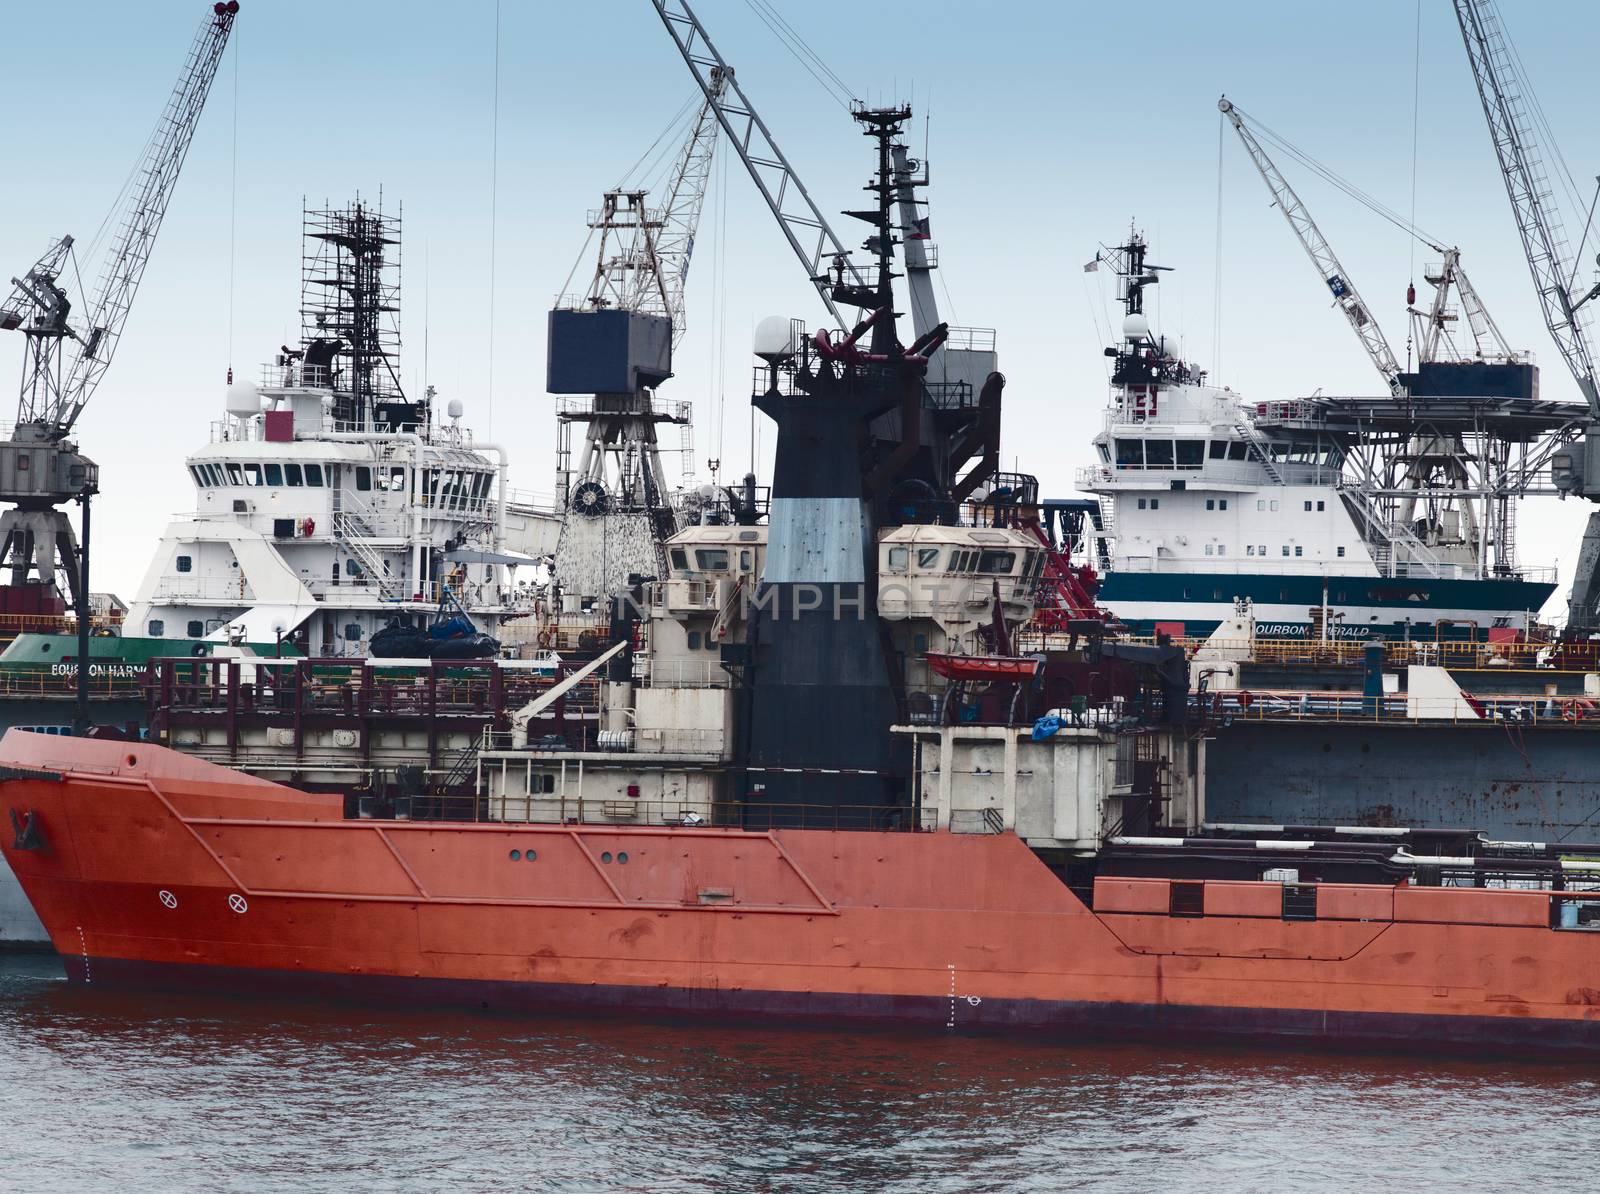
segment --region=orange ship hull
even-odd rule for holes
[[[1014,835],[420,823],[343,820],[338,797],[304,794],[152,747],[12,733],[0,745],[0,801],[14,817],[0,843],[75,981],[463,1002],[498,1009],[787,1019],[971,1032],[1019,1030],[1110,1035],[1292,1036],[1317,1042],[1600,1052],[1600,935],[1552,929],[1549,892],[1322,884],[1316,920],[1283,920],[1277,883],[1206,882],[1204,917],[1170,917],[1167,879],[1099,879],[1092,911]]]

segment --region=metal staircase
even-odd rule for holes
[[[382,555],[371,545],[376,536],[371,523],[373,513],[370,507],[341,485],[333,489],[333,534],[336,542],[360,567],[363,579],[375,587],[381,599],[387,601],[401,601],[406,595],[401,578],[394,577]]]

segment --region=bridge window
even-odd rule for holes
[[[323,470],[321,464],[306,463],[304,467],[305,484],[309,487],[322,487],[324,483],[323,478]]]
[[[921,569],[931,570],[937,568],[941,555],[941,549],[936,547],[924,547],[918,549],[917,558],[917,566]]]
[[[1205,447],[1205,441],[1197,440],[1179,440],[1176,444],[1176,462],[1179,467],[1192,467],[1197,468],[1202,466]]]
[[[225,465],[230,485],[239,486],[244,484],[242,471],[237,463],[229,463]]]
[[[1217,460],[1223,460],[1227,458],[1229,445],[1227,440],[1215,440],[1210,442],[1209,455],[1210,459]]]
[[[253,463],[247,463],[243,467],[245,482],[248,486],[257,487],[261,485],[261,469],[259,464]]]
[[[672,568],[682,571],[687,571],[689,567],[686,553],[684,549],[676,547],[671,549],[670,554]]]
[[[978,568],[979,572],[998,574],[1008,574],[1014,570],[1016,559],[1016,553],[1011,551],[988,550],[981,553]]]
[[[175,559],[175,568],[177,572],[184,573],[188,573],[192,571],[193,560],[191,556],[187,555],[178,555]]]
[[[1172,467],[1174,462],[1174,446],[1171,440],[1150,440],[1145,442],[1145,459],[1147,467]]]
[[[299,487],[303,485],[301,466],[296,463],[289,463],[284,466],[286,485],[290,487]]]
[[[1119,438],[1114,441],[1116,454],[1116,464],[1120,467],[1138,468],[1144,465],[1144,446],[1143,441],[1134,439],[1123,439]]]
[[[370,491],[372,486],[372,472],[370,466],[357,466],[355,470],[356,489],[363,492]]]
[[[699,569],[705,571],[728,571],[730,566],[728,549],[699,549],[696,553],[696,558]]]
[[[909,550],[904,547],[890,547],[888,554],[888,567],[895,569],[903,569],[907,567],[909,562]]]
[[[282,465],[275,463],[268,463],[263,466],[266,485],[270,487],[281,487],[283,483],[283,472]]]
[[[1229,459],[1232,461],[1245,461],[1249,459],[1249,445],[1244,442],[1234,442],[1229,445]]]

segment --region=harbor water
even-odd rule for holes
[[[1566,1187],[1595,1166],[1600,1084],[1592,1067],[1405,1056],[1343,1055],[1123,1043],[1082,1044],[563,1020],[539,1022],[447,1012],[126,993],[68,986],[53,955],[0,955],[0,1190],[289,1190],[808,1191],[1307,1190]]]

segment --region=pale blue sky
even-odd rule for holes
[[[1006,388],[1006,456],[1066,495],[1105,402],[1101,327],[1110,319],[1109,278],[1081,273],[1082,263],[1136,220],[1174,273],[1162,286],[1157,320],[1211,367],[1220,92],[1402,213],[1411,207],[1414,4],[1406,2],[1188,4],[906,2],[879,6],[892,15],[875,40],[844,0],[775,1],[839,75],[868,100],[908,99],[931,115],[932,219],[954,323],[997,327]],[[494,6],[490,1],[361,3],[247,0],[116,362],[80,425],[82,447],[102,464],[97,584],[131,597],[167,517],[191,502],[182,460],[220,416],[227,364],[249,377],[296,328],[300,198],[343,200],[357,190],[405,203],[406,380],[421,377],[425,288],[430,378],[444,397],[460,397],[480,434],[490,431],[489,305]],[[548,491],[553,461],[552,401],[543,392],[544,312],[579,257],[586,210],[653,141],[695,88],[647,0],[554,4],[502,0],[492,437],[512,450],[514,485]],[[0,272],[20,272],[62,231],[90,237],[157,116],[205,4],[198,0],[84,1],[70,6],[8,5],[0,65],[10,98],[0,130]],[[1221,380],[1256,398],[1379,391],[1377,379],[1230,133],[1223,144]],[[1448,2],[1423,0],[1417,223],[1464,248],[1464,262],[1509,339],[1539,354],[1547,397],[1575,394],[1541,326]],[[769,313],[819,319],[822,310],[738,164],[731,156],[706,210],[689,287],[689,328],[669,394],[696,402],[700,467],[716,446],[716,393],[725,395],[723,458],[730,473],[747,467],[749,329]],[[856,204],[869,168],[866,145],[840,106],[794,61],[742,0],[697,0],[696,9],[826,212]],[[1508,22],[1578,177],[1600,168],[1586,79],[1599,18],[1583,5],[1506,6]],[[1399,348],[1412,249],[1399,232],[1285,161],[1285,167]],[[1572,561],[1585,507],[1543,500],[1523,513],[1525,562]],[[237,252],[229,348],[230,171],[237,146]],[[20,344],[0,338],[0,403],[9,403]]]

